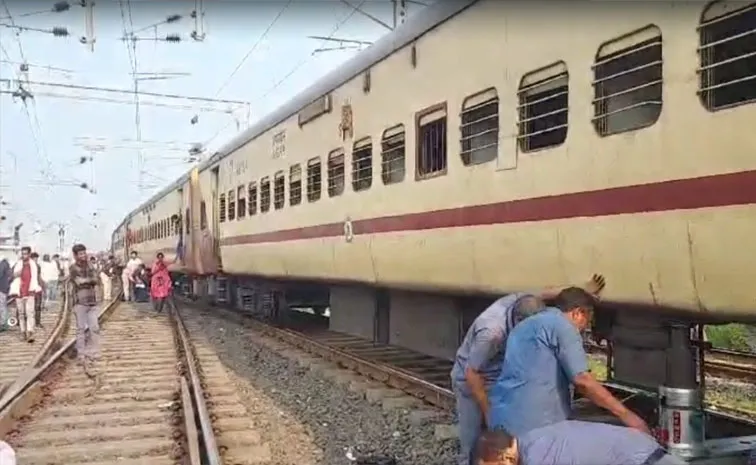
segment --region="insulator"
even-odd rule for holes
[[[178,43],[179,42],[182,40],[179,34],[169,34],[165,36],[165,41],[170,42]]]
[[[182,16],[178,14],[173,14],[175,15],[171,15],[166,18],[166,23],[172,23],[181,20]]]
[[[52,34],[57,37],[65,37],[69,36],[69,31],[64,27],[57,26],[52,28]]]
[[[68,11],[70,8],[70,4],[66,1],[59,1],[54,4],[52,8],[52,11],[56,13]]]
[[[21,72],[28,72],[29,70],[29,65],[25,63],[21,63],[23,64],[20,64],[19,68]]]

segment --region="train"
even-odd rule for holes
[[[259,121],[127,215],[112,234],[112,252],[123,259],[136,250],[148,264],[158,251],[179,257],[170,270],[190,280],[192,290],[215,293],[245,289],[283,289],[312,307],[330,307],[333,326],[373,339],[410,346],[434,355],[451,356],[471,319],[493,295],[581,281],[598,272],[607,278],[602,304],[613,309],[632,308],[693,324],[756,321],[756,291],[749,270],[756,259],[756,177],[756,3],[744,1],[623,3],[595,2],[548,3],[486,0],[454,0],[434,3]]]

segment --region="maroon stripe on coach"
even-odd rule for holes
[[[735,173],[653,183],[501,202],[497,203],[357,220],[353,221],[353,232],[358,235],[446,228],[555,220],[560,219],[668,211],[752,204],[756,203],[756,170]],[[340,236],[344,234],[342,222],[222,238],[222,246],[282,242]]]

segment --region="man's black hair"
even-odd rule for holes
[[[510,434],[503,430],[498,429],[493,431],[486,431],[482,433],[477,442],[475,456],[477,460],[482,460],[486,462],[496,462],[502,452],[512,447],[514,439]]]
[[[580,307],[591,310],[595,307],[595,298],[589,293],[583,289],[578,287],[570,287],[561,291],[557,296],[555,300],[555,305],[563,312],[567,312],[575,308]]]
[[[76,244],[72,247],[72,251],[75,257],[79,252],[88,250],[87,249],[83,244]]]
[[[26,252],[31,253],[31,247],[27,246],[23,246],[21,249],[21,252]]]

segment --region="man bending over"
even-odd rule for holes
[[[470,465],[472,461],[472,453],[479,435],[485,425],[489,425],[489,390],[501,372],[507,336],[520,321],[545,309],[543,301],[555,298],[565,288],[557,287],[530,293],[514,293],[498,299],[479,315],[472,324],[456,354],[456,359],[451,374],[452,386],[456,397],[460,450],[457,461],[458,465]],[[599,293],[605,285],[604,277],[595,274],[584,286],[585,292],[594,295]]]
[[[482,434],[477,445],[478,465],[669,465],[684,465],[686,462],[665,452],[653,438],[635,429],[599,423],[576,421],[565,421],[532,430],[519,438],[514,438],[503,430],[488,431]]]

